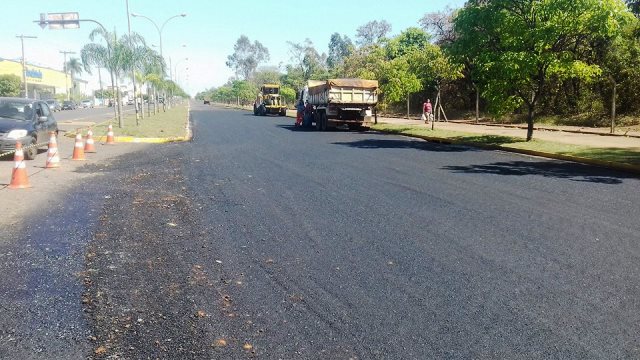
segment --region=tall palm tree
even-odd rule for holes
[[[154,114],[157,113],[157,90],[161,88],[162,83],[166,70],[166,64],[158,52],[147,47],[144,51],[144,56],[142,57],[142,61],[138,70],[141,76],[141,82],[146,84],[149,89],[149,84],[153,90]],[[151,99],[149,99],[149,107]]]
[[[64,70],[65,74],[69,73],[71,75],[72,83],[72,89],[74,89],[77,87],[75,85],[76,75],[81,74],[82,74],[83,69],[83,65],[80,59],[79,58],[71,57],[64,65]]]
[[[101,28],[96,28],[90,33],[89,38],[92,42],[84,46],[81,51],[81,57],[85,70],[90,74],[90,70],[91,66],[103,67],[109,70],[111,79],[111,86],[118,98],[119,96],[119,92],[116,86],[115,82],[117,58],[114,47],[117,37],[115,33],[111,33]],[[121,112],[120,102],[118,100],[118,107],[114,106],[115,117],[118,118],[119,126],[124,128],[124,124]],[[98,36],[102,37],[106,43],[107,46],[93,42]]]

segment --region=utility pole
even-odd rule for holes
[[[65,73],[65,83],[66,89],[67,101],[71,100],[70,99],[70,94],[69,90],[68,77],[67,54],[75,54],[75,52],[69,51],[58,51],[63,54],[64,54],[64,64],[63,68]]]
[[[24,86],[25,98],[28,98],[28,91],[26,71],[26,64],[24,50],[24,38],[33,39],[38,38],[35,36],[27,36],[23,34],[21,35],[17,35],[16,37],[21,39],[22,55],[23,80]]]

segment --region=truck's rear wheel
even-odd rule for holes
[[[315,117],[315,123],[316,130],[321,131],[322,129],[322,115],[321,117],[322,112],[316,112]]]
[[[321,131],[326,131],[328,126],[328,121],[327,116],[325,112],[324,111],[321,115]]]

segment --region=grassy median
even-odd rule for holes
[[[626,164],[636,165],[640,165],[640,152],[632,150],[620,148],[600,148],[577,145],[566,144],[533,139],[533,140],[528,142],[521,138],[493,135],[479,135],[476,133],[470,133],[436,129],[432,130],[422,126],[379,124],[371,126],[373,130],[396,134],[446,140],[480,146],[490,146],[507,150],[512,149],[518,149],[553,154]]]
[[[125,127],[119,128],[117,120],[112,121],[114,136],[128,136],[140,138],[169,138],[185,136],[185,126],[187,114],[187,107],[184,105],[178,105],[173,107],[165,112],[161,111],[155,115],[147,116],[146,111],[144,119],[139,119],[139,125],[136,125],[136,119],[135,114],[126,114],[124,121]],[[105,122],[95,126],[93,129],[95,136],[102,136],[106,135],[109,122]]]

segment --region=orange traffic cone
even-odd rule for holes
[[[84,147],[82,139],[82,135],[78,132],[75,139],[74,151],[73,152],[72,160],[81,161],[86,160],[84,152]]]
[[[50,138],[48,146],[47,157],[45,168],[56,168],[60,167],[60,159],[58,151],[57,144],[56,136],[55,132],[50,132]]]
[[[92,137],[93,133],[91,129],[89,129],[87,133],[86,140],[84,148],[84,152],[87,153],[96,153],[96,149],[94,143],[94,141]]]
[[[114,137],[113,129],[111,124],[109,124],[108,128],[107,139],[106,144],[110,145],[115,144]]]
[[[24,153],[22,149],[22,144],[18,141],[16,144],[16,148],[14,158],[14,168],[12,172],[12,177],[10,185],[8,187],[11,189],[18,189],[27,188],[31,187],[31,186],[28,180],[24,158]]]

